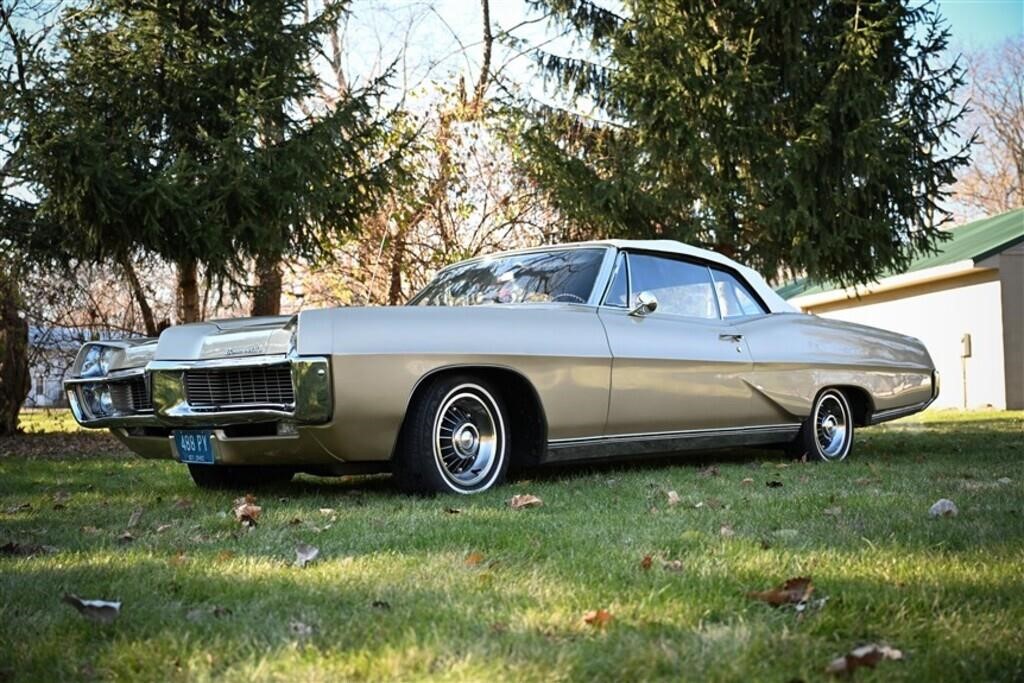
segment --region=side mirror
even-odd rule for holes
[[[644,317],[654,312],[658,306],[658,302],[655,296],[650,291],[643,291],[636,295],[634,302],[634,306],[628,315],[639,317]]]

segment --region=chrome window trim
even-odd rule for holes
[[[753,289],[739,273],[732,272],[727,269],[717,265],[709,265],[708,268],[711,273],[716,302],[719,306],[719,312],[720,318],[724,321],[753,318],[764,315],[768,315],[770,312],[765,304]],[[718,281],[715,277],[715,270],[724,273],[728,273],[739,282],[748,295],[751,300],[761,309],[760,313],[726,317],[721,315],[721,305],[717,288]]]
[[[669,317],[673,319],[690,322],[694,321],[711,322],[717,324],[723,322],[720,306],[714,284],[710,263],[698,258],[664,252],[638,250],[618,249],[626,256],[627,278],[627,302],[632,301],[633,291],[632,278],[633,274],[630,259],[631,254],[637,254],[674,261],[679,261],[707,269],[717,316],[713,318],[694,316],[688,316],[660,311],[654,313],[660,318]],[[623,307],[606,304],[602,296],[601,307],[611,310],[629,310],[630,306]],[[606,286],[605,296],[607,296],[607,289],[611,283],[610,278]]]

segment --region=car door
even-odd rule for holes
[[[707,263],[646,252],[621,253],[599,316],[605,328],[612,355],[612,371],[606,436],[728,428],[763,424],[763,404],[744,380],[752,372],[753,364],[744,339],[730,321],[721,319],[715,285]],[[646,315],[633,314],[625,302],[634,302],[642,291],[656,296],[657,309]]]

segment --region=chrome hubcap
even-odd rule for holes
[[[494,402],[488,394],[475,385],[464,385],[453,390],[443,402],[435,420],[434,435],[435,456],[444,476],[459,487],[473,486],[490,476],[499,461],[503,447],[500,422]]]
[[[846,452],[848,428],[848,416],[844,407],[839,398],[831,394],[826,394],[819,402],[815,417],[816,437],[820,452],[825,459],[840,459],[845,456]]]

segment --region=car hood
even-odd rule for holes
[[[210,321],[183,325],[169,328],[161,334],[154,358],[156,360],[201,360],[283,354],[288,353],[295,322],[295,316],[268,316],[262,317]]]

